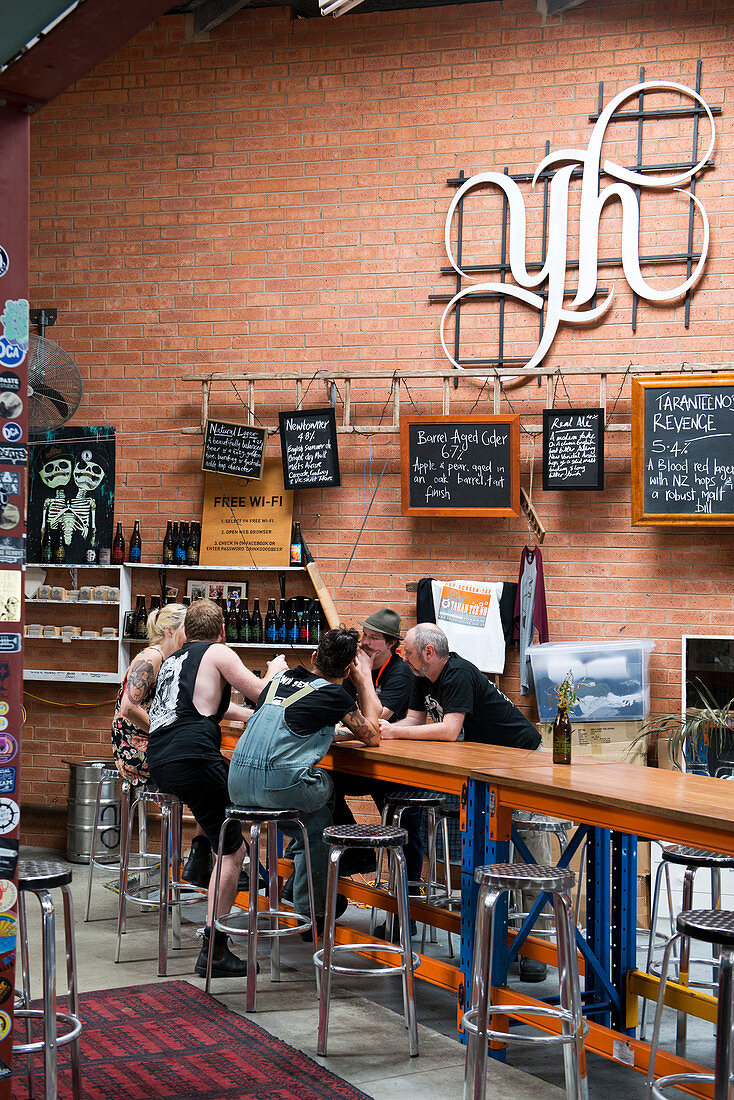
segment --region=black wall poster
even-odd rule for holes
[[[285,484],[286,489],[295,489],[301,487],[327,487],[340,485],[340,478],[335,409],[330,407],[279,413],[280,440]]]
[[[564,491],[577,490],[602,490],[604,486],[604,410],[600,408],[583,409],[544,409],[543,414],[543,489]]]
[[[234,423],[212,420],[207,420],[202,462],[202,470],[233,475],[257,480],[261,480],[266,434],[265,429]]]

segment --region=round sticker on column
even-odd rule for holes
[[[0,978],[0,1004],[5,1003],[13,992],[13,986],[7,978]]]
[[[0,246],[0,277],[4,276],[7,272],[9,268],[9,257],[7,252],[3,246]]]
[[[9,879],[0,879],[0,909],[4,911],[13,909],[17,901],[17,889],[15,883]]]
[[[5,835],[18,826],[20,815],[19,808],[17,803],[11,799],[2,797],[0,800],[0,835]]]
[[[11,1020],[9,1015],[3,1011],[0,1011],[0,1040],[4,1039],[9,1033],[11,1029]]]
[[[17,924],[16,917],[9,913],[0,913],[0,955],[12,951],[15,947],[16,930]]]
[[[0,764],[9,764],[15,757],[18,750],[18,744],[16,739],[12,734],[6,733],[0,733]]]

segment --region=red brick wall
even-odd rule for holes
[[[489,169],[531,172],[549,147],[587,146],[601,80],[608,98],[645,76],[694,84],[696,61],[703,62],[702,93],[720,108],[715,168],[696,184],[711,221],[710,258],[685,330],[682,305],[655,307],[640,301],[636,334],[631,329],[632,297],[620,268],[602,268],[599,282],[616,296],[605,321],[589,328],[562,327],[545,363],[558,368],[729,362],[731,357],[732,133],[730,57],[734,24],[728,2],[587,3],[543,25],[532,0],[291,22],[286,8],[245,10],[200,41],[189,40],[183,17],[165,17],[40,113],[32,124],[32,306],[56,305],[60,320],[49,335],[73,355],[84,376],[85,397],[75,422],[113,424],[118,433],[117,512],[127,528],[140,517],[146,558],[155,559],[167,518],[197,518],[201,507],[200,439],[179,430],[199,422],[199,387],[180,379],[191,370],[301,370],[306,380],[323,367],[365,371],[352,391],[353,420],[365,425],[390,418],[385,385],[369,377],[374,368],[445,367],[438,335],[441,308],[427,299],[454,286],[441,272],[449,176]],[[731,633],[734,561],[732,530],[630,528],[630,435],[607,435],[607,482],[603,494],[544,494],[540,488],[540,438],[522,435],[522,473],[547,532],[544,548],[551,639],[652,637],[653,706],[676,707],[680,696],[681,633]],[[342,488],[298,494],[296,512],[344,619],[351,623],[376,603],[389,602],[413,621],[406,581],[430,574],[516,580],[520,550],[528,538],[525,519],[413,519],[400,516],[399,453],[396,436],[340,436]],[[65,703],[61,709],[30,699],[26,739],[26,800],[64,799],[66,753],[96,752],[106,741],[113,689],[29,684],[35,695]],[[685,202],[644,198],[641,251],[686,248]],[[466,256],[497,258],[499,201],[490,194],[468,205]],[[537,317],[509,305],[506,317],[506,354],[530,356],[537,341]],[[645,152],[650,158],[675,159],[690,145],[690,122],[661,123]],[[467,311],[465,351],[493,349],[496,338],[497,306]],[[538,425],[547,392],[533,383],[501,402]],[[415,382],[402,392],[401,407],[440,413],[440,389]],[[629,380],[615,375],[608,386],[614,424],[629,422]],[[557,397],[597,403],[598,383],[556,378]],[[634,128],[619,126],[610,134],[605,156],[634,157]],[[619,209],[612,206],[602,218],[602,252],[618,254]],[[294,391],[272,382],[265,416],[294,405]],[[231,386],[217,389],[213,415],[236,414],[241,402]],[[481,392],[463,380],[451,400],[459,412],[472,408]],[[538,247],[539,201],[528,197],[530,252]],[[342,575],[378,480],[379,488],[346,579]],[[517,657],[511,653],[503,686],[517,698]],[[305,403],[324,401],[324,389],[315,381]],[[573,212],[569,255],[578,249]],[[493,411],[483,393],[476,411]]]

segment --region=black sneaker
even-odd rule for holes
[[[231,977],[240,977],[247,975],[247,961],[234,955],[229,946],[228,938],[225,933],[217,931],[215,935],[215,943],[211,974],[212,978]],[[206,971],[210,937],[209,931],[205,929],[200,952],[195,965],[195,974],[201,977],[206,977]],[[258,964],[257,969],[258,974],[260,969]]]
[[[237,886],[237,892],[249,892],[249,873],[247,869],[243,867],[240,871]]]
[[[547,967],[544,962],[523,956],[519,957],[519,978],[521,982],[530,983],[539,983],[545,981],[547,974]]]
[[[185,880],[193,885],[204,888],[208,888],[214,861],[211,846],[207,839],[196,835],[192,841],[192,846],[183,870],[183,876]]]
[[[281,901],[284,901],[293,904],[293,896],[294,874],[293,873],[284,881],[281,893]]]

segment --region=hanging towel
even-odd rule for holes
[[[549,639],[545,589],[542,556],[539,547],[530,548],[526,546],[522,551],[514,614],[513,640],[519,641],[520,649],[520,665],[521,695],[530,695],[534,690],[531,662],[526,648],[532,643],[535,630],[537,629],[540,643],[546,643]]]

